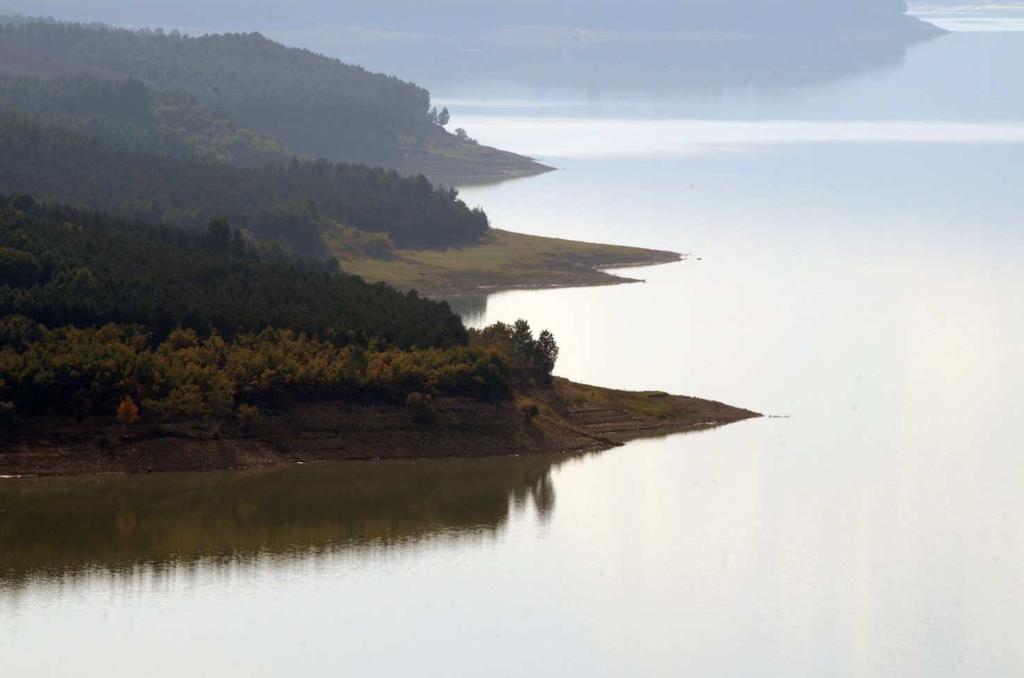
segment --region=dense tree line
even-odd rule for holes
[[[98,138],[53,122],[41,122],[23,114],[0,111],[0,193],[24,192],[58,202],[112,212],[153,222],[163,222],[197,228],[220,216],[257,237],[286,241],[298,252],[312,256],[323,255],[321,229],[344,225],[365,231],[389,234],[400,247],[441,247],[473,243],[490,227],[483,211],[468,208],[453,189],[436,189],[423,177],[402,177],[395,172],[356,165],[294,160],[285,166],[240,168],[213,161],[118,149]]]
[[[284,328],[332,339],[342,345],[375,343],[399,348],[463,346],[467,336],[460,320],[446,305],[399,292],[383,284],[370,285],[358,278],[337,272],[330,263],[299,261],[247,242],[224,222],[216,222],[204,234],[173,227],[154,226],[102,214],[59,207],[40,207],[25,195],[13,198],[0,198],[0,315],[20,314],[50,326],[103,324],[109,322],[144,325],[160,338],[180,325],[201,329],[215,328],[228,336],[269,327]]]
[[[157,344],[143,327],[111,324],[92,328],[65,327],[50,329],[21,316],[0,317],[0,397],[7,417],[47,414],[81,417],[122,413],[128,424],[140,411],[165,419],[252,417],[262,408],[279,408],[295,401],[336,400],[404,404],[411,394],[455,395],[487,400],[506,398],[512,391],[507,361],[497,352],[465,347],[383,351],[339,344],[287,330],[267,330],[226,339],[214,333],[203,340],[193,329],[179,329]]]
[[[226,112],[243,124],[282,140],[298,154],[335,160],[388,164],[396,159],[411,139],[433,125],[429,93],[420,87],[307,51],[285,47],[256,33],[192,37],[157,31],[132,31],[101,26],[42,21],[0,24],[0,44],[65,64],[68,71],[101,70],[115,76],[138,78],[157,88],[188,91],[206,105]]]
[[[481,330],[471,330],[470,335],[471,345],[478,348],[495,351],[506,358],[510,365],[510,372],[517,385],[549,384],[559,356],[560,350],[552,333],[546,329],[535,337],[532,329],[526,320],[520,319],[511,325],[500,322]]]
[[[51,78],[0,76],[0,108],[29,114],[34,118],[76,130],[86,135],[96,137],[111,147],[123,150],[151,152],[178,157],[199,156],[247,167],[288,163],[293,156],[282,142],[244,127],[228,116],[203,107],[194,96],[185,92],[153,90],[137,79],[109,80],[88,76],[66,76]]]
[[[559,348],[548,331],[536,338],[525,320],[469,333],[448,306],[343,274],[320,262],[295,260],[266,245],[248,242],[224,221],[213,222],[201,233],[64,207],[40,206],[27,194],[0,199],[0,424],[33,415],[118,416],[127,427],[139,416],[161,419],[252,419],[264,408],[280,409],[296,401],[335,400],[405,404],[420,422],[432,422],[431,396],[445,394],[493,401],[510,397],[517,386],[548,382]]]

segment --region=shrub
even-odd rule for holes
[[[131,397],[125,397],[118,406],[117,413],[117,419],[121,422],[123,435],[127,435],[127,427],[139,420],[139,409]]]

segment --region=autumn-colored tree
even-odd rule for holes
[[[192,329],[176,329],[162,342],[152,346],[144,327],[110,324],[97,328],[61,327],[50,329],[22,317],[0,318],[0,403],[10,402],[21,416],[57,412],[65,416],[88,417],[91,412],[116,412],[126,431],[143,408],[150,419],[223,419],[236,413],[243,422],[260,407],[279,407],[294,401],[368,399],[403,404],[412,393],[428,396],[458,396],[490,401],[507,399],[513,391],[513,366],[505,351],[489,346],[409,349],[339,344],[329,339],[290,330],[270,328],[225,339],[214,331],[204,338]]]
[[[117,418],[122,423],[123,431],[123,435],[127,437],[127,432],[128,426],[139,420],[139,411],[137,406],[131,397],[125,397],[118,406],[117,411]]]

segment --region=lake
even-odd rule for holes
[[[615,388],[655,389],[718,399],[774,416],[717,430],[645,441],[585,457],[314,465],[259,472],[0,481],[0,668],[5,676],[337,676],[1007,676],[1024,674],[1024,492],[1024,364],[1024,297],[1021,172],[1024,156],[1024,33],[979,30],[973,29],[909,48],[898,59],[814,81],[649,93],[641,87],[600,90],[572,79],[478,90],[454,84],[436,91],[456,111],[452,120],[482,141],[536,155],[562,171],[531,179],[463,189],[464,199],[487,210],[495,227],[546,235],[665,248],[689,254],[680,264],[626,272],[645,283],[602,288],[512,292],[452,302],[476,326],[523,317],[554,332],[562,348],[559,375]]]

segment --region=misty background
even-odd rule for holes
[[[614,0],[521,0],[497,3],[474,0],[385,0],[371,3],[300,0],[285,3],[278,0],[221,0],[217,2],[186,0],[171,3],[164,0],[90,0],[7,0],[3,5],[24,14],[45,15],[77,20],[158,25],[190,25],[209,28],[247,24],[254,27],[307,25],[325,23],[399,30],[453,32],[512,26],[546,26],[668,31],[707,30],[762,32],[798,32],[828,28],[852,30],[868,27],[882,31],[898,30],[890,19],[907,11],[906,0],[677,0],[640,0],[625,5]],[[914,28],[909,21],[901,28]]]
[[[461,99],[517,90],[583,92],[587,98],[709,96],[740,91],[778,92],[821,84],[901,64],[909,47],[942,35],[940,29],[907,15],[906,0],[639,0],[628,5],[610,0],[524,0],[496,3],[473,0],[385,0],[375,3],[261,0],[184,0],[172,3],[161,0],[0,0],[0,4],[22,14],[135,27],[160,27],[194,33],[257,30],[287,45],[302,47],[420,84],[442,98]]]

